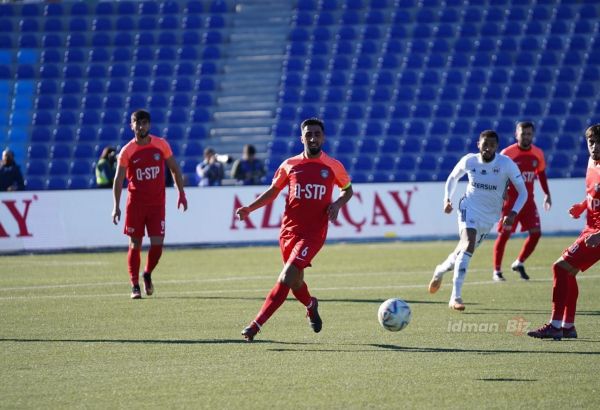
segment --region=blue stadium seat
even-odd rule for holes
[[[31,144],[28,148],[28,159],[33,160],[47,160],[49,155],[49,152],[47,144]]]
[[[360,152],[362,154],[372,154],[377,153],[379,148],[379,144],[378,139],[365,137],[358,140],[356,146],[357,144],[357,152]]]
[[[67,188],[67,182],[65,178],[65,177],[56,175],[58,176],[53,176],[46,180],[45,187],[49,190],[63,190]]]
[[[400,102],[396,102],[390,109],[390,116],[394,119],[396,120],[405,119],[411,115],[411,105],[408,103]]]
[[[49,142],[51,138],[51,133],[49,129],[45,127],[37,126],[35,128],[34,126],[31,136],[31,142]]]
[[[41,178],[33,177],[27,174],[27,178],[25,180],[25,186],[28,191],[33,191],[42,190],[46,187],[44,182]]]
[[[31,176],[38,176],[45,175],[47,172],[47,158],[43,160],[31,160],[27,163],[26,170],[26,174],[28,177]]]
[[[203,148],[201,144],[197,142],[193,141],[189,141],[191,142],[186,143],[183,145],[184,149],[184,154],[182,154],[186,157],[191,157],[200,158],[203,154]]]
[[[401,140],[401,148],[404,153],[417,153],[421,152],[422,148],[422,139],[419,137],[424,134],[425,130],[423,125],[423,134],[417,135],[419,134],[415,134],[406,137]],[[383,150],[383,145],[382,147],[382,152],[387,152],[387,150]],[[410,130],[410,125],[409,128]]]
[[[347,137],[352,137],[359,136],[360,134],[360,129],[357,123],[353,121],[345,121],[342,126],[340,130],[339,135]]]
[[[73,157],[76,159],[83,159],[90,160],[95,159],[95,150],[93,145],[85,143],[79,143],[75,145],[73,153]]]
[[[386,118],[388,113],[388,109],[387,104],[371,104],[367,109],[368,113],[368,117],[371,119],[384,119]],[[328,118],[330,117],[324,116],[324,118]]]
[[[77,159],[76,159],[70,163],[70,174],[73,175],[86,175],[91,174],[93,173],[93,169],[89,160]]]
[[[62,159],[54,159],[49,162],[48,169],[49,176],[50,175],[56,176],[60,175],[64,175],[68,173],[69,171],[69,164],[66,160]]]

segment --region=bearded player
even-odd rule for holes
[[[517,215],[513,224],[510,228],[501,223],[498,224],[498,235],[494,244],[493,261],[494,265],[493,280],[498,281],[505,281],[501,267],[506,244],[512,233],[516,231],[517,225],[521,226],[521,231],[527,231],[528,235],[517,258],[511,265],[511,269],[518,272],[523,280],[530,279],[525,270],[524,263],[533,252],[541,236],[540,219],[534,198],[534,182],[538,178],[544,194],[544,210],[549,210],[551,206],[551,198],[545,171],[545,161],[543,151],[532,143],[535,130],[532,122],[519,122],[516,127],[515,135],[518,142],[504,149],[501,153],[513,159],[521,171],[528,193],[527,201],[521,210]],[[501,218],[502,220],[512,209],[517,197],[517,192],[511,183],[507,190],[507,196],[504,202]]]
[[[139,110],[132,113],[130,127],[136,136],[119,151],[118,166],[113,185],[114,206],[112,216],[115,225],[120,221],[121,213],[119,205],[125,176],[128,181],[128,193],[124,232],[130,238],[127,262],[132,289],[131,298],[138,299],[142,298],[139,282],[142,240],[146,229],[151,242],[143,275],[146,296],[152,295],[154,291],[151,274],[158,263],[162,253],[165,231],[165,163],[169,169],[179,192],[177,206],[187,210],[187,201],[183,187],[183,177],[168,142],[162,138],[150,134],[151,117],[147,111]]]
[[[284,188],[288,188],[279,241],[284,264],[277,281],[254,320],[241,332],[246,341],[252,341],[265,323],[283,303],[291,290],[296,299],[306,307],[309,323],[315,334],[322,330],[322,320],[318,311],[318,299],[311,295],[304,279],[304,272],[325,242],[329,221],[335,221],[341,208],[349,201],[353,194],[350,178],[342,164],[322,151],[322,146],[325,140],[324,125],[320,119],[312,118],[301,122],[301,139],[305,150],[300,154],[284,161],[277,170],[270,187],[249,205],[238,208],[236,212],[240,220],[244,220],[253,211],[272,202]],[[338,185],[340,192],[339,198],[332,202],[333,186]]]

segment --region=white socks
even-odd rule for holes
[[[451,297],[450,301],[452,302],[456,299],[462,298],[462,288],[470,261],[472,254],[461,250],[456,258],[454,269],[453,284],[453,288]]]
[[[454,269],[455,262],[457,257],[457,253],[453,252],[448,255],[448,256],[441,264],[437,265],[435,272],[435,276],[439,278],[443,277],[443,274]]]

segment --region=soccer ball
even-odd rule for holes
[[[382,327],[390,331],[399,331],[405,328],[410,322],[412,313],[409,305],[403,300],[396,298],[392,298],[383,302],[378,309],[378,320]]]

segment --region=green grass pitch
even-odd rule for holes
[[[491,282],[491,240],[486,241],[473,257],[463,293],[467,309],[463,314],[447,308],[452,276],[448,273],[438,294],[428,295],[427,288],[433,268],[453,249],[455,241],[327,244],[305,274],[311,293],[319,298],[324,327],[321,333],[313,334],[305,318],[305,308],[290,297],[251,343],[244,342],[239,333],[256,314],[282,267],[277,247],[202,249],[166,249],[154,276],[156,295],[137,301],[130,301],[125,251],[105,253],[3,256],[0,265],[0,408],[140,408],[281,409],[314,408],[331,409],[402,408],[599,408],[598,373],[600,366],[600,265],[578,276],[580,291],[577,322],[579,340],[535,340],[523,335],[524,326],[538,327],[549,318],[552,279],[551,264],[574,238],[568,237],[544,238],[526,265],[532,280],[524,283],[509,267],[523,241],[521,237],[509,240],[505,260],[505,283]],[[379,326],[376,315],[379,304],[390,296],[408,300],[413,312],[412,322],[402,332],[388,332]]]

